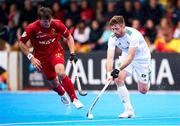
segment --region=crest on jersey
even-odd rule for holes
[[[22,35],[22,37],[26,37],[27,35],[28,34],[24,31]]]
[[[51,32],[54,36],[56,33],[55,29],[53,28],[52,27]]]

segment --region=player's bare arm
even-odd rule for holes
[[[72,36],[73,35],[69,35],[66,39],[67,39],[67,43],[71,54],[75,53],[74,52],[74,40]]]
[[[136,51],[136,47],[130,47],[128,51],[128,54],[127,59],[125,59],[122,63],[120,67],[120,70],[123,70],[125,68],[131,63],[135,56]]]
[[[74,61],[76,63],[78,59],[74,51],[74,40],[72,36],[73,35],[69,35],[66,39],[67,39],[67,43],[70,51],[70,59],[69,57],[70,61]]]
[[[136,47],[130,47],[128,51],[128,55],[126,59],[125,58],[121,64],[119,69],[113,69],[112,73],[111,71],[111,75],[113,78],[117,78],[119,76],[119,72],[125,68],[131,63],[135,56],[136,51]]]
[[[41,67],[41,62],[31,54],[27,45],[20,41],[19,44],[19,46],[24,54],[26,55],[31,62],[34,67],[38,70],[41,71],[42,65]]]
[[[114,51],[116,50],[112,49],[108,49],[107,52],[107,59],[106,66],[107,72],[111,72],[113,67]]]
[[[108,49],[107,51],[107,55],[106,68],[107,72],[108,82],[111,78],[112,80],[111,73],[111,72],[113,68],[113,62],[115,50],[113,49]]]
[[[28,46],[22,42],[20,40],[19,45],[19,46],[24,54],[27,56],[30,52]]]
[[[67,42],[67,44],[69,48],[70,54],[70,59],[69,57],[70,61],[72,61],[76,62],[78,60],[75,54],[74,49],[74,40],[68,29],[66,27],[62,22],[58,22],[57,27],[58,31],[63,35]]]

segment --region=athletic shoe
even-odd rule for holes
[[[71,105],[70,104],[70,102],[67,96],[65,94],[61,96],[61,99],[62,103],[66,105],[67,106]]]
[[[79,109],[83,107],[85,106],[78,100],[79,99],[74,98],[73,103],[74,106],[78,109]]]
[[[117,117],[121,118],[130,118],[135,117],[134,110],[132,109],[128,109],[130,110],[125,110],[125,111]]]

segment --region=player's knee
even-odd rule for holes
[[[138,85],[138,89],[140,93],[145,94],[149,91],[150,84],[142,83],[139,82]]]
[[[65,69],[63,64],[57,64],[55,67],[55,71],[59,76],[65,74]]]
[[[117,77],[114,81],[117,85],[120,84],[124,84],[126,77],[126,71],[121,71],[118,77],[118,79]]]
[[[64,69],[59,68],[59,70],[57,67],[56,72],[59,78],[59,79],[63,80],[61,79],[65,78],[66,74],[64,70]]]
[[[140,93],[145,94],[148,92],[146,89],[142,89],[144,90],[139,90]]]
[[[117,85],[124,84],[124,80],[120,78],[118,78],[114,80]]]
[[[148,90],[147,88],[140,88],[138,89],[140,93],[145,94],[149,91]]]
[[[57,69],[56,72],[59,76],[63,76],[65,73],[66,72],[62,69]]]

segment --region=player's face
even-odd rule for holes
[[[118,37],[120,37],[124,35],[124,31],[125,27],[123,24],[115,24],[111,26],[111,29],[114,34]]]
[[[45,28],[49,28],[51,23],[51,19],[40,19],[41,26]]]

